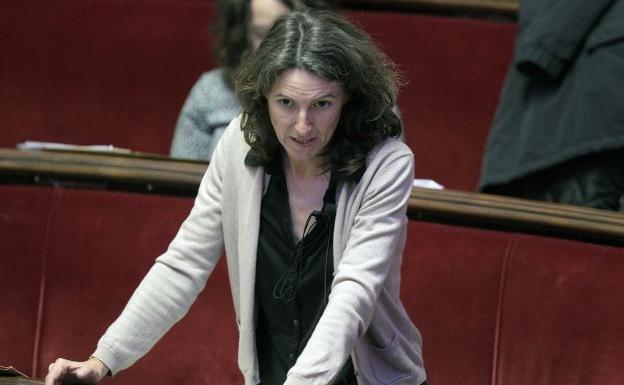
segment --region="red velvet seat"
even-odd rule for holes
[[[441,384],[481,385],[490,383],[492,372],[492,362],[499,297],[499,290],[504,257],[514,234],[488,231],[414,221],[410,221],[408,228],[408,238],[402,270],[402,299],[412,319],[423,335],[423,352],[430,384]]]
[[[0,364],[10,364],[30,375],[41,377],[47,372],[47,365],[59,356],[76,359],[86,358],[92,351],[99,337],[119,314],[132,292],[158,255],[164,251],[191,207],[192,199],[122,193],[23,187],[0,186],[0,245],[4,277],[0,281],[3,296],[0,320]],[[113,379],[112,383],[145,383],[156,384],[187,383],[210,384],[215,379],[237,384],[240,378],[236,362],[237,335],[230,292],[224,263],[220,263],[204,291],[183,321],[174,327],[145,359]]]
[[[399,104],[406,131],[406,140],[414,152],[416,161],[415,170],[417,177],[434,179],[448,188],[474,191],[480,174],[481,161],[487,135],[498,101],[501,86],[513,53],[513,45],[516,29],[515,24],[472,19],[386,12],[351,12],[347,14],[361,24],[373,37],[384,51],[396,62],[406,84],[399,91]]]
[[[624,249],[600,246],[548,238],[521,236],[514,244],[508,258],[504,282],[498,345],[496,384],[520,384],[619,385],[624,383],[624,269]]]
[[[545,237],[496,232],[421,222],[410,222],[407,248],[403,270],[402,298],[411,316],[422,332],[424,340],[424,356],[431,382],[449,384],[537,384],[614,385],[624,383],[624,367],[620,364],[624,353],[624,327],[621,320],[624,315],[624,249]]]
[[[37,337],[40,291],[40,285],[42,281],[42,270],[46,263],[45,251],[50,238],[48,233],[49,219],[54,210],[54,193],[51,189],[8,186],[2,185],[0,189],[0,348],[0,364],[11,364],[29,373],[32,366]]]
[[[145,152],[168,154],[174,127],[181,107],[191,87],[202,72],[214,66],[208,26],[216,17],[216,2],[200,0],[173,1],[169,0],[97,1],[71,0],[2,0],[0,4],[0,56],[0,121],[2,125],[0,147],[12,147],[25,140],[51,141],[81,144],[109,144]]]
[[[46,275],[45,295],[38,376],[47,372],[47,364],[60,355],[77,359],[87,357],[95,347],[98,338],[119,314],[132,292],[158,255],[164,251],[191,207],[192,199],[92,191],[62,190],[58,203],[57,216],[52,220]],[[130,370],[121,373],[111,383],[141,383],[158,384],[187,383],[208,384],[213,377],[235,383],[239,375],[236,364],[237,337],[231,297],[223,262],[212,279],[187,316],[166,335],[149,355]]]
[[[624,382],[624,368],[619,363],[624,355],[624,328],[620,322],[624,312],[624,249],[547,237],[543,237],[416,221],[410,221],[403,267],[402,297],[407,310],[423,333],[425,361],[431,383],[482,385],[549,384],[615,385]],[[30,375],[44,376],[48,363],[58,356],[79,359],[89,355],[106,327],[115,319],[156,256],[163,252],[192,205],[192,199],[101,191],[55,189],[0,185],[0,232],[0,247],[4,274],[0,284],[3,302],[0,317],[0,363],[14,365]],[[160,384],[181,383],[206,384],[241,383],[236,363],[237,335],[225,265],[221,263],[187,316],[166,335],[147,356],[130,369],[117,375],[110,383]]]

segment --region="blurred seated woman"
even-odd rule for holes
[[[239,366],[247,385],[387,384],[417,385],[425,383],[426,377],[421,354],[421,338],[399,299],[401,259],[406,237],[406,210],[413,179],[413,153],[399,139],[400,123],[392,108],[396,100],[396,76],[391,62],[377,49],[368,36],[335,13],[318,11],[302,11],[289,14],[275,24],[255,54],[242,65],[235,87],[242,112],[226,129],[203,179],[193,209],[166,252],[158,258],[118,319],[106,330],[90,360],[79,362],[58,359],[49,369],[45,385],[74,381],[93,384],[126,368],[143,356],[174,323],[181,319],[204,286],[225,248],[236,317],[239,327]]]
[[[191,90],[183,106],[177,121],[170,150],[171,157],[205,160],[209,160],[219,139],[230,121],[241,112],[234,94],[233,77],[240,65],[242,58],[254,52],[266,34],[277,19],[293,10],[300,9],[304,6],[321,9],[332,9],[336,7],[337,0],[219,0],[218,5],[218,19],[215,37],[214,53],[219,67],[202,74]]]

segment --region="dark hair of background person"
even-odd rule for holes
[[[218,22],[213,32],[215,33],[214,53],[217,63],[225,69],[224,74],[226,83],[232,87],[234,75],[238,68],[243,58],[248,52],[250,45],[248,37],[248,28],[251,17],[251,0],[219,0],[218,5]],[[305,6],[316,9],[336,10],[339,4],[339,0],[279,0],[291,10],[298,10]]]
[[[270,120],[266,95],[278,77],[287,69],[303,69],[327,80],[342,83],[348,100],[343,107],[339,123],[331,140],[321,155],[323,162],[322,166],[325,171],[332,170],[340,177],[352,177],[365,163],[368,153],[379,143],[389,137],[399,137],[401,129],[400,121],[392,109],[395,104],[398,85],[398,74],[393,63],[375,45],[370,37],[334,12],[306,10],[301,12],[294,12],[280,19],[269,32],[256,52],[242,63],[236,82],[236,94],[243,113],[242,126],[247,143],[251,146],[252,155],[261,164],[266,164],[275,154],[279,144]]]

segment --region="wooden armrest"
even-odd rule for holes
[[[0,385],[43,385],[44,383],[45,382],[39,380],[22,377],[8,377],[0,376]]]
[[[516,17],[519,7],[519,0],[342,0],[342,5],[347,8],[360,9],[374,9],[404,11],[437,11],[449,13],[463,13],[467,12],[483,14],[502,15],[512,17]]]
[[[414,187],[408,205],[408,216],[413,220],[422,220],[490,229],[531,233],[607,244],[624,245],[624,215],[611,211],[470,192],[453,190],[433,190]],[[208,162],[188,161],[163,157],[128,155],[119,156],[41,151],[21,151],[9,149],[0,149],[0,181],[15,183],[18,177],[29,183],[81,187],[81,183],[92,184],[101,189],[149,192],[194,197]]]
[[[605,244],[624,245],[624,217],[623,213],[577,206],[545,202],[480,193],[451,190],[434,190],[419,188],[413,188],[408,205],[408,215],[410,219],[446,223],[498,230],[512,231],[574,239]]]

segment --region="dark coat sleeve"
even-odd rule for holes
[[[558,78],[573,61],[583,46],[586,38],[612,4],[617,0],[526,0],[521,3],[519,19],[521,29],[517,43],[515,64],[520,71],[529,73],[533,72],[554,79]]]

